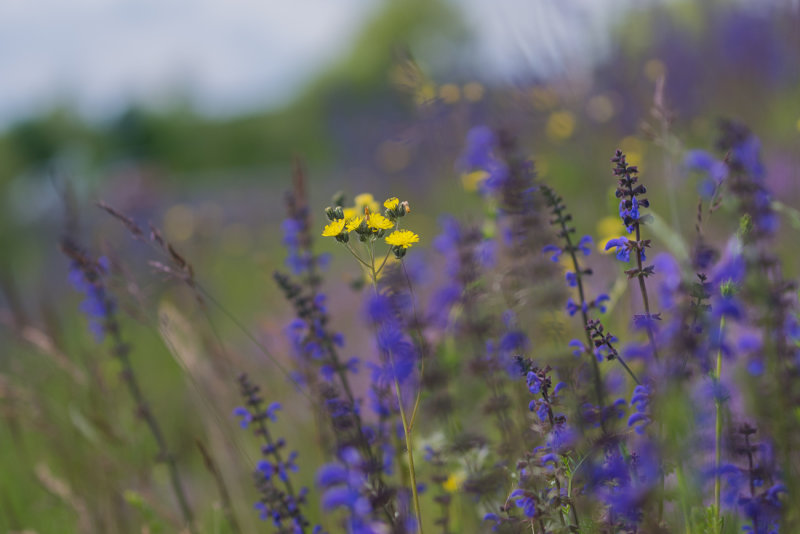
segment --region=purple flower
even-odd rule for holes
[[[687,169],[704,173],[707,177],[699,186],[699,191],[703,197],[710,198],[714,193],[717,188],[728,175],[728,167],[724,162],[716,159],[708,152],[701,150],[689,150],[684,159],[684,165]]]
[[[579,310],[583,309],[583,311],[588,311],[588,304],[584,303],[583,306],[579,306],[572,298],[569,298],[566,305],[566,311],[570,316],[574,316]]]
[[[561,248],[551,244],[550,244],[543,247],[542,252],[546,254],[552,254],[551,261],[558,262],[560,255],[564,252]]]
[[[572,339],[568,344],[568,346],[573,348],[572,354],[577,357],[581,356],[585,352],[586,348],[583,342],[577,339]]]
[[[593,243],[592,237],[588,235],[581,236],[581,238],[577,246],[580,251],[586,256],[590,255],[592,250],[591,247]]]
[[[575,272],[569,271],[568,271],[565,276],[567,283],[569,287],[576,287],[577,285],[577,277]]]
[[[381,325],[394,320],[396,315],[393,308],[391,300],[389,297],[381,293],[378,293],[369,295],[366,305],[366,315],[371,324],[376,325]]]
[[[515,501],[516,506],[523,509],[523,513],[529,518],[533,518],[537,516],[536,500],[536,496],[531,492],[521,489],[516,489],[510,494],[510,498]]]
[[[242,407],[238,407],[233,410],[233,415],[241,418],[240,425],[241,428],[246,429],[252,420],[252,416],[248,410]]]
[[[605,302],[610,301],[610,295],[603,293],[598,295],[596,299],[591,303],[591,307],[595,308],[602,314],[606,313],[607,309]]]
[[[619,237],[621,238],[612,239],[607,242],[604,249],[607,251],[613,248],[617,249],[616,250],[616,256],[618,260],[625,262],[630,262],[630,251],[629,240],[625,237]]]
[[[486,169],[492,161],[492,157],[491,153],[497,144],[497,140],[493,131],[488,126],[479,126],[471,129],[468,133],[466,139],[466,146],[459,160],[459,165],[462,170],[469,171],[476,169]]]

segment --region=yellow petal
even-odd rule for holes
[[[374,198],[372,194],[368,193],[363,193],[356,196],[354,200],[356,207],[362,207],[374,203]]]
[[[337,219],[326,225],[322,233],[322,236],[327,237],[334,237],[339,235],[343,230],[345,226],[345,222],[344,219]]]

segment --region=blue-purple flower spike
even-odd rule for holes
[[[238,380],[245,406],[236,408],[233,413],[241,419],[240,425],[244,428],[252,426],[254,435],[262,441],[261,450],[262,458],[257,464],[254,474],[256,488],[260,494],[260,499],[254,506],[262,520],[270,520],[280,532],[288,532],[305,533],[310,525],[300,507],[305,504],[308,490],[303,488],[296,492],[289,473],[298,471],[297,459],[298,453],[291,450],[286,457],[283,450],[286,444],[285,440],[273,438],[268,422],[275,422],[281,407],[280,403],[274,402],[265,407],[259,386],[252,383],[246,374],[241,374]]]

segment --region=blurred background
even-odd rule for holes
[[[126,328],[144,384],[168,429],[168,437],[189,474],[192,500],[211,504],[215,493],[194,442],[204,436],[219,455],[243,522],[253,527],[249,466],[236,451],[257,451],[229,417],[237,391],[209,371],[209,329],[190,295],[147,267],[152,255],[95,205],[101,199],[145,225],[150,220],[190,260],[199,279],[277,355],[287,351],[282,334],[290,313],[270,276],[284,264],[280,223],[285,216],[283,193],[290,188],[293,161],[300,160],[307,171],[312,211],[321,229],[322,209],[337,190],[410,200],[415,229],[422,237],[420,255],[427,255],[441,214],[478,219],[483,208],[472,176],[462,175],[456,164],[469,128],[484,124],[512,131],[544,180],[558,188],[583,229],[599,242],[620,235],[609,160],[618,146],[641,168],[657,214],[676,235],[691,238],[702,181],[681,166],[686,148],[712,148],[719,117],[741,119],[762,139],[770,187],[786,206],[797,206],[800,188],[800,1],[480,0],[211,1],[8,0],[0,3],[0,280],[0,530],[137,532],[171,513],[163,468],[152,466],[153,444],[136,421],[127,395],[117,387],[114,363],[92,340],[77,309],[80,297],[67,286],[67,262],[58,252],[58,238],[68,231],[96,253],[106,253],[125,274],[117,283],[128,299]],[[218,310],[214,319],[236,367],[254,370],[256,379],[291,402],[290,387]],[[326,287],[334,299],[353,298],[347,284],[354,278],[348,257],[336,253]],[[357,316],[342,316],[336,325],[354,338],[350,350],[358,352]],[[201,514],[208,525],[221,525],[219,510],[210,504]],[[287,426],[287,440],[309,438],[310,429]],[[798,259],[787,256],[787,277],[797,273]],[[334,251],[334,243],[320,243],[320,249]]]

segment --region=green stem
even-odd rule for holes
[[[715,475],[714,500],[715,525],[720,525],[721,482],[720,472],[721,456],[722,416],[722,405],[721,401],[718,397],[715,401],[716,412],[715,416]],[[720,320],[719,334],[720,342],[716,359],[716,371],[714,377],[718,385],[721,379],[722,363],[722,336],[725,323],[724,315]]]
[[[410,480],[410,486],[417,523],[417,530],[418,534],[423,534],[422,518],[420,508],[417,486],[413,453],[413,445],[411,431],[408,421],[405,414],[399,382],[395,373],[394,380],[395,391],[398,403],[404,434],[407,452],[408,464],[408,469]],[[376,294],[378,293],[377,282],[377,273],[375,265],[374,243],[371,243],[370,250],[371,269],[373,288]],[[393,358],[390,351],[387,351],[393,371],[395,368]]]
[[[392,250],[392,247],[389,247],[383,259],[381,264],[377,269],[376,273],[380,273],[384,267],[387,261]]]
[[[683,468],[679,465],[676,469],[676,474],[678,485],[681,491],[680,502],[680,506],[684,522],[685,530],[686,534],[692,534],[692,526],[688,510],[686,499],[687,490],[686,480],[683,472]]]
[[[399,382],[395,376],[394,382],[404,433],[406,445],[411,489],[417,523],[417,530],[418,534],[423,534],[422,519],[420,511],[419,497],[417,489],[411,430],[408,424],[403,405]],[[394,369],[394,363],[390,353],[390,361]]]
[[[412,307],[413,311],[415,328],[419,339],[420,358],[419,375],[419,386],[409,422],[409,429],[412,430],[414,425],[420,404],[422,393],[422,386],[425,369],[425,341],[420,328],[415,302],[416,300],[412,284],[403,260],[401,259],[401,264],[408,286],[412,301]]]
[[[364,266],[368,268],[372,268],[374,273],[374,265],[372,265],[372,266],[362,259],[352,247],[349,242],[346,244],[346,248],[351,254],[352,256]]]

